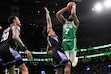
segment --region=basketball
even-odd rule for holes
[[[74,7],[76,5],[75,2],[69,2],[67,5],[68,9],[71,10],[73,5]]]

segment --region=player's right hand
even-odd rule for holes
[[[30,51],[29,50],[25,50],[25,54],[26,54],[28,58],[32,59],[33,57]]]

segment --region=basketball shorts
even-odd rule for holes
[[[4,68],[9,68],[13,66],[14,65],[18,66],[22,64],[23,64],[22,58],[20,54],[13,48],[8,44],[1,44],[0,47],[0,57],[2,60]]]
[[[63,38],[62,46],[64,51],[71,50],[76,50],[77,48],[76,44],[77,42],[76,38],[70,40],[64,39]]]
[[[52,55],[54,63],[54,68],[62,67],[66,64],[65,63],[69,61],[63,50],[60,49],[62,48],[58,48],[56,47],[52,49],[52,53],[54,53]]]

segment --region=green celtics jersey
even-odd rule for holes
[[[76,38],[76,33],[77,29],[73,21],[72,22],[68,21],[67,20],[63,26],[63,30],[62,34],[63,32],[62,36],[63,34],[63,39],[72,39]]]

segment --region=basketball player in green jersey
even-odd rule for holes
[[[72,63],[72,66],[75,67],[78,61],[78,58],[76,56],[77,52],[76,51],[77,47],[75,46],[77,45],[76,42],[77,44],[76,37],[76,33],[79,25],[79,21],[76,15],[76,5],[74,2],[74,6],[73,4],[71,11],[68,7],[68,6],[65,7],[59,10],[56,14],[56,15],[58,19],[63,25],[63,29],[62,38],[63,38],[62,45],[65,52],[65,53],[69,59]],[[65,19],[65,17],[63,15],[64,11],[65,12],[68,11],[71,13],[69,17],[67,18],[69,19]]]

